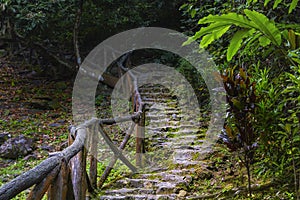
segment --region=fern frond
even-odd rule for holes
[[[244,29],[237,31],[232,38],[228,47],[227,52],[227,59],[229,62],[232,58],[237,52],[241,46],[242,44],[243,38],[244,38],[253,34],[256,31],[253,29]]]
[[[210,34],[205,35],[202,39],[200,43],[200,48],[204,48],[208,46],[210,44],[215,40],[220,38],[221,36],[227,32],[227,30],[232,26],[230,25],[226,25],[228,26],[223,26],[218,29],[216,29]]]
[[[257,28],[255,24],[249,20],[244,16],[236,13],[227,13],[229,14],[224,14],[219,16],[217,15],[208,15],[207,17],[203,18],[198,21],[198,24],[217,23],[223,23],[232,24],[240,27],[247,28]]]
[[[281,42],[281,35],[279,31],[273,22],[272,22],[264,15],[255,11],[250,11],[252,10],[245,9],[244,11],[246,15],[252,22],[256,24],[257,29],[260,31],[272,41],[275,45],[280,46]]]

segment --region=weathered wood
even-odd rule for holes
[[[41,182],[34,187],[29,194],[26,200],[38,200],[42,199],[44,195],[47,191],[50,185],[54,179],[55,179],[59,172],[60,166],[61,165],[58,165],[51,171],[47,177],[42,180],[42,182]]]
[[[100,124],[111,125],[122,122],[131,121],[135,121],[140,118],[141,114],[141,112],[137,112],[132,115],[120,117],[118,117],[111,119],[101,119],[99,122]]]
[[[91,139],[89,143],[90,145],[90,162],[89,177],[91,184],[91,185],[93,188],[97,188],[97,166],[98,160],[97,162],[98,148],[98,133],[97,135],[98,130],[98,126],[96,127],[94,127],[93,133],[90,135]]]
[[[113,167],[118,159],[118,157],[114,156],[114,157],[110,162],[108,166],[107,166],[100,179],[98,183],[98,188],[101,188],[103,185],[108,176],[113,168]],[[130,138],[134,129],[135,125],[135,124],[133,121],[132,124],[129,130],[127,131],[125,136],[120,146],[119,145],[119,149],[121,152],[123,151]]]
[[[82,158],[84,158],[85,150],[84,150],[80,152],[75,156],[71,159],[72,173],[72,181],[74,193],[75,200],[80,200],[85,199],[86,195],[87,186],[86,185],[86,179],[85,164],[86,160]]]
[[[144,108],[142,108],[143,111],[141,117],[138,122],[138,123],[136,127],[136,165],[140,167],[144,166],[143,165],[142,160],[143,153],[145,153],[144,147],[145,129],[145,113]],[[142,104],[141,107],[143,107],[144,106]]]
[[[56,166],[60,165],[61,161],[67,162],[83,148],[86,135],[86,131],[84,127],[77,129],[77,135],[76,139],[73,144],[55,156],[49,158],[45,160],[37,166],[30,170],[22,174],[8,183],[4,185],[0,188],[0,199],[3,200],[10,199],[12,198],[21,192],[36,184],[40,183]]]
[[[103,79],[101,79],[101,83],[102,82],[111,87],[114,88],[119,79],[118,78],[106,73],[103,73],[102,76]]]
[[[72,181],[70,166],[70,165],[69,163],[69,168],[68,168],[69,170],[68,175],[67,190],[67,194],[68,200],[75,200],[74,191]]]
[[[72,183],[74,192],[74,196],[75,200],[80,200],[85,199],[86,195],[87,184],[86,183],[86,152],[84,146],[84,140],[83,139],[80,151],[75,156],[71,158],[70,163],[72,171],[71,170]],[[85,135],[84,139],[86,139],[87,132],[87,128],[81,128],[77,130],[77,135],[75,140],[71,147],[75,144],[81,132]]]
[[[67,164],[63,162],[60,169],[59,173],[55,179],[53,181],[48,191],[48,199],[51,200],[59,199],[62,200],[67,200],[68,178],[69,177],[68,174],[69,172]]]
[[[110,148],[116,157],[117,156],[131,171],[135,172],[137,171],[136,167],[131,164],[118,148],[114,145],[112,141],[108,135],[102,128],[103,127],[99,126],[99,131],[101,135]]]
[[[55,157],[51,157],[45,160],[37,166],[30,170],[22,174],[14,179],[8,183],[7,183],[0,188],[0,199],[3,200],[10,199],[12,198],[21,192],[27,189],[33,185],[38,183],[42,181],[56,166],[58,166],[62,159],[61,157],[57,156]]]

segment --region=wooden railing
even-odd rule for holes
[[[113,119],[91,119],[78,126],[71,128],[68,141],[69,145],[66,149],[60,152],[51,153],[48,158],[32,169],[22,174],[4,185],[0,189],[0,200],[6,200],[11,199],[23,191],[33,186],[26,200],[37,200],[42,198],[47,193],[49,200],[81,200],[86,199],[87,192],[91,193],[95,193],[96,189],[101,188],[117,160],[120,159],[132,172],[136,172],[138,167],[142,166],[142,153],[144,153],[143,144],[145,120],[145,111],[144,104],[138,90],[137,78],[129,71],[126,74],[129,91],[133,91],[132,95],[133,114]],[[97,146],[100,137],[103,138],[114,154],[114,156],[98,181],[97,167],[98,165],[97,156],[99,150]],[[111,125],[117,123],[125,122],[132,121],[131,125],[119,147],[115,146],[109,136],[102,127],[105,125]],[[122,153],[122,152],[132,135],[134,130],[136,130],[136,162],[134,166]],[[123,71],[127,71],[123,64],[125,60],[123,56],[117,64]],[[89,171],[87,171],[87,162],[89,162]]]

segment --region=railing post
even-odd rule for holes
[[[68,185],[69,171],[67,164],[62,161],[61,168],[60,166],[60,171],[55,179],[51,185],[48,191],[48,199],[50,200],[54,200],[58,199],[63,200],[71,200],[70,196],[67,196],[68,189]]]
[[[142,106],[142,112],[141,117],[138,122],[136,128],[136,165],[140,167],[143,167],[142,157],[143,153],[145,153],[144,145],[145,131],[145,112],[144,105],[139,105]]]
[[[90,150],[90,163],[89,176],[91,183],[91,184],[93,188],[97,188],[97,166],[98,160],[97,162],[98,148],[98,126],[94,126],[92,130],[90,144],[91,145]]]
[[[72,182],[74,193],[75,200],[81,200],[86,198],[87,183],[86,176],[86,158],[87,152],[86,154],[86,149],[83,147],[81,151],[74,156],[70,161],[72,171],[71,174],[72,172],[71,178],[72,176]],[[81,128],[77,130],[77,132],[81,131],[85,132],[86,135],[87,133],[87,128]]]

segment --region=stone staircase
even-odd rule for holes
[[[203,152],[201,145],[205,136],[200,130],[200,122],[197,122],[197,116],[194,116],[190,113],[182,113],[178,105],[178,99],[168,89],[155,85],[149,85],[141,88],[141,95],[146,105],[146,125],[145,130],[146,134],[145,145],[146,152],[144,161],[145,165],[143,169],[138,173],[126,178],[116,181],[99,199],[107,200],[116,199],[187,199],[192,196],[186,189],[192,182],[192,175],[195,171],[195,167],[204,166],[204,164],[200,159]]]

